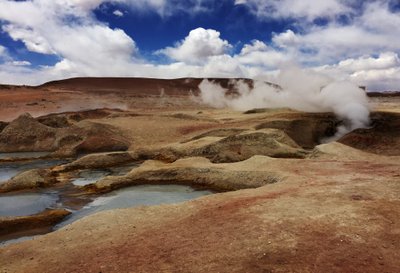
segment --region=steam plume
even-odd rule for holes
[[[213,107],[220,108],[227,107],[242,111],[258,108],[278,108],[287,107],[296,110],[308,112],[333,112],[339,119],[343,120],[343,124],[337,128],[337,132],[333,139],[337,139],[351,130],[368,126],[369,122],[369,109],[368,100],[365,92],[356,85],[350,82],[338,82],[326,76],[313,72],[306,72],[296,67],[291,67],[281,71],[280,73],[274,80],[280,87],[273,86],[261,80],[255,80],[252,91],[245,82],[239,81],[235,84],[238,94],[227,94],[228,91],[219,85],[208,80],[203,80],[199,86],[201,93],[200,97],[203,102]]]

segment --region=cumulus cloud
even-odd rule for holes
[[[370,90],[394,90],[400,86],[400,59],[397,53],[393,52],[385,52],[377,56],[365,55],[358,58],[351,58],[340,61],[338,64],[326,65],[314,68],[314,70],[331,75],[338,79],[349,80],[359,85],[365,86]]]
[[[333,17],[349,11],[349,8],[341,3],[341,1],[335,0],[326,0],[322,1],[306,0],[299,1],[295,0],[236,0],[235,5],[244,5],[248,7],[250,11],[257,15],[261,19],[269,20],[279,18],[303,18],[311,21],[320,17]]]
[[[286,31],[278,34],[275,33],[272,38],[272,42],[276,45],[280,47],[286,48],[289,47],[294,47],[298,45],[300,41],[300,38],[290,29]]]
[[[25,2],[0,1],[0,18],[6,22],[2,27],[3,31],[9,34],[12,39],[23,42],[28,50],[37,53],[57,55],[61,59],[60,63],[50,68],[44,68],[51,74],[57,74],[58,69],[63,76],[68,67],[71,72],[78,71],[84,75],[95,75],[105,69],[112,70],[114,74],[123,71],[125,65],[130,63],[136,52],[135,42],[121,29],[112,29],[106,25],[94,19],[89,12],[103,1],[55,0],[57,1],[34,0]],[[70,18],[75,18],[72,23]],[[70,65],[65,66],[66,62]]]
[[[197,12],[208,12],[217,5],[219,1],[205,0],[55,0],[10,1],[0,0],[0,18],[2,31],[8,34],[12,39],[22,42],[28,51],[55,56],[60,60],[55,65],[43,67],[24,65],[18,57],[10,56],[7,48],[0,46],[0,60],[1,66],[0,81],[12,83],[41,83],[47,80],[76,76],[140,76],[169,78],[190,76],[195,77],[258,77],[277,74],[282,65],[292,61],[342,80],[349,80],[360,85],[367,85],[370,90],[391,89],[398,89],[399,84],[400,24],[400,11],[390,9],[388,0],[355,1],[339,0],[314,1],[276,0],[226,0],[238,5],[243,5],[260,20],[279,20],[287,23],[287,28],[281,32],[273,33],[270,40],[243,41],[242,48],[233,47],[217,29],[195,28],[174,45],[155,51],[170,57],[170,62],[162,65],[152,63],[142,58],[133,37],[129,37],[122,29],[114,29],[94,17],[93,10],[106,2],[112,2],[117,6],[113,12],[116,17],[124,13],[120,10],[134,10],[135,14],[150,12],[156,13],[163,17],[178,13]],[[323,19],[324,24],[319,24],[317,19]]]
[[[222,55],[228,50],[231,46],[228,41],[224,40],[220,38],[220,32],[212,29],[196,28],[190,32],[188,36],[174,47],[168,47],[158,52],[166,55],[175,60],[182,61],[189,63],[202,63],[206,62],[208,57]]]
[[[256,65],[265,67],[269,68],[278,67],[284,63],[289,61],[292,57],[288,52],[284,52],[280,51],[268,46],[264,42],[257,40],[253,40],[251,44],[245,44],[241,51],[239,55],[235,56],[241,64],[250,65]]]
[[[396,67],[400,65],[400,61],[399,57],[396,53],[392,52],[383,52],[379,56],[375,58],[370,56],[363,56],[357,59],[352,59],[354,58],[344,60],[339,62],[338,67],[344,70],[353,72],[358,71],[365,70],[384,69]]]

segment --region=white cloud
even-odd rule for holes
[[[398,54],[393,52],[386,52],[381,54],[377,57],[367,56],[362,56],[356,59],[352,58],[340,61],[338,64],[330,65],[326,65],[315,68],[318,71],[333,76],[338,79],[349,80],[359,85],[367,86],[368,90],[396,90],[400,85],[400,60]]]
[[[35,0],[27,2],[20,2],[0,1],[0,19],[4,20],[3,29],[12,38],[23,42],[29,51],[45,54],[53,54],[62,59],[61,63],[67,62],[83,74],[95,75],[99,71],[106,69],[118,71],[123,71],[125,65],[131,62],[133,57],[137,50],[134,42],[123,30],[111,28],[95,19],[90,13],[91,9],[98,6],[102,1],[57,0],[54,1]],[[56,65],[52,68],[57,71],[60,66]],[[74,23],[70,22],[70,18],[74,18]]]
[[[347,59],[339,62],[338,67],[346,71],[352,71],[352,72],[365,70],[384,69],[400,66],[400,61],[399,57],[396,53],[392,52],[383,52],[376,58],[368,56],[363,56],[357,59]]]
[[[55,53],[50,44],[48,40],[45,38],[36,30],[29,28],[22,27],[17,25],[10,24],[5,26],[1,29],[9,34],[12,39],[16,41],[19,40],[23,42],[28,50],[33,52],[45,54],[53,54]]]
[[[119,17],[123,17],[124,15],[124,13],[123,12],[119,10],[116,10],[112,13],[116,16]]]
[[[212,0],[113,0],[125,4],[135,11],[144,12],[155,12],[162,17],[167,17],[173,15],[177,13],[185,13],[191,15],[195,13],[202,13],[210,11],[213,5],[218,4],[218,1]]]
[[[238,53],[234,54],[230,42],[222,38],[217,30],[200,28],[194,29],[185,37],[174,45],[157,51],[171,58],[173,63],[162,65],[151,64],[140,58],[140,54],[133,39],[120,29],[112,29],[108,25],[97,20],[92,11],[104,2],[115,2],[122,9],[130,8],[138,12],[155,12],[162,16],[169,16],[175,13],[190,13],[194,7],[194,12],[205,12],[218,3],[210,0],[55,0],[9,1],[0,0],[0,16],[3,31],[9,34],[11,38],[23,42],[27,50],[43,54],[53,54],[61,60],[52,66],[38,68],[11,57],[4,46],[0,46],[0,82],[17,83],[41,83],[45,81],[76,76],[138,76],[168,78],[191,76],[196,77],[259,77],[270,74],[276,74],[280,67],[287,62],[293,61],[340,79],[349,79],[358,84],[367,86],[371,89],[397,89],[400,84],[400,65],[399,61],[400,47],[400,13],[389,9],[386,0],[367,0],[359,11],[349,5],[353,1],[343,0],[311,1],[279,0],[224,0],[233,1],[237,5],[245,5],[256,15],[263,20],[289,19],[294,22],[283,32],[273,34],[271,41],[254,40],[244,45]],[[328,21],[323,25],[315,24],[312,20],[323,17]],[[113,13],[117,16],[121,15],[119,9],[115,9]],[[343,15],[347,20],[340,19],[337,15]]]
[[[281,47],[285,48],[288,47],[293,47],[298,45],[300,41],[299,37],[291,30],[290,29],[285,32],[280,33],[278,34],[274,34],[272,38],[272,42],[278,46]]]
[[[304,18],[311,21],[320,17],[333,17],[348,12],[349,8],[341,3],[341,1],[335,0],[326,0],[322,1],[308,0],[300,0],[302,1],[294,0],[236,0],[235,5],[246,5],[258,18],[269,20],[279,18]]]
[[[211,29],[198,28],[191,31],[188,36],[174,47],[168,47],[158,52],[166,55],[175,60],[182,61],[189,63],[205,63],[208,57],[222,55],[232,46],[226,40],[222,40],[218,31]]]
[[[245,44],[242,49],[240,53],[242,55],[244,55],[249,54],[253,52],[264,51],[268,50],[268,46],[263,42],[258,40],[253,40],[251,44]]]
[[[272,68],[277,67],[286,62],[290,60],[292,56],[287,52],[283,52],[275,49],[268,46],[263,42],[258,40],[253,40],[251,44],[246,44],[242,49],[239,55],[234,56],[240,63],[245,65],[262,66],[268,68]]]
[[[21,66],[29,66],[32,64],[28,61],[10,61],[12,62],[7,62],[6,65]]]

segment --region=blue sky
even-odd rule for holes
[[[18,1],[0,0],[0,83],[39,84],[49,80],[80,76],[140,76],[166,78],[187,77],[231,77],[270,78],[276,76],[282,68],[290,64],[296,64],[307,70],[316,71],[340,80],[348,80],[367,86],[372,90],[400,89],[400,2],[391,0],[327,0],[323,1],[301,0],[111,0],[42,0]]]

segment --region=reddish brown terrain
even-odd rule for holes
[[[86,187],[70,187],[73,193],[82,195],[101,194],[131,185],[150,184],[181,184],[214,190],[218,193],[181,203],[170,205],[146,206],[106,211],[83,218],[59,230],[29,240],[0,247],[0,272],[322,272],[400,272],[400,96],[371,96],[371,127],[351,132],[335,142],[320,145],[320,139],[333,134],[339,121],[332,113],[306,113],[283,109],[259,109],[245,113],[226,109],[213,109],[200,103],[197,97],[200,79],[159,80],[147,79],[83,78],[48,83],[38,87],[2,86],[0,90],[0,152],[35,151],[50,151],[50,157],[72,159],[69,163],[50,168],[22,173],[0,185],[0,195],[16,192],[67,185],[76,170],[115,166],[128,162],[137,162],[141,165],[122,176],[108,176]],[[46,212],[35,217],[12,219],[0,218],[0,234],[22,232],[14,223],[24,223],[29,228],[42,228],[55,223]],[[229,87],[227,79],[221,82]],[[19,116],[27,111],[30,115]],[[83,153],[87,156],[76,158]]]

